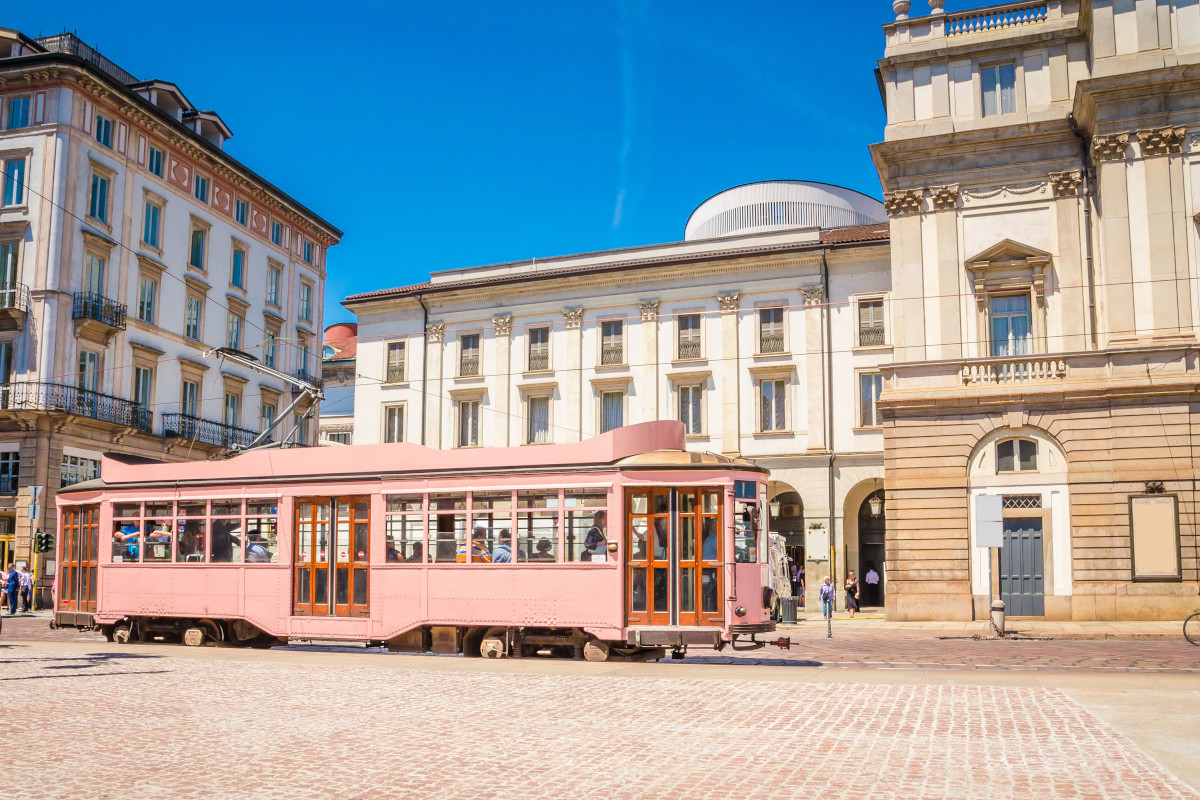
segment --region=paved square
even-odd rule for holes
[[[11,785],[40,787],[32,796],[55,798],[557,798],[905,798],[1200,798],[1130,742],[1056,689],[961,686],[825,684],[570,674],[517,674],[507,671],[404,668],[394,659],[363,657],[363,665],[286,662],[282,653],[255,658],[185,658],[152,648],[81,655],[18,645],[0,652],[0,702],[46,709],[28,745],[10,750],[5,775]]]

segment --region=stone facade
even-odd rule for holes
[[[1052,0],[899,20],[884,27],[888,43],[881,65],[888,116],[884,141],[872,148],[891,213],[892,311],[896,361],[888,367],[880,406],[884,419],[888,515],[889,616],[896,619],[982,618],[994,594],[1055,619],[1176,619],[1194,608],[1200,586],[1193,486],[1197,468],[1193,453],[1200,368],[1194,348],[1199,302],[1195,181],[1200,164],[1194,131],[1200,123],[1200,11],[1193,5]],[[1004,548],[977,547],[987,496],[1003,496]],[[1153,530],[1135,524],[1130,515],[1156,497],[1177,507],[1173,526],[1163,517]],[[1147,572],[1150,552],[1160,552],[1167,566]]]

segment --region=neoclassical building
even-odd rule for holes
[[[29,562],[44,590],[53,578],[54,561],[32,552],[32,535],[56,532],[55,493],[61,487],[97,476],[101,454],[108,451],[171,460],[209,458],[250,440],[292,401],[290,384],[203,355],[208,348],[226,346],[248,351],[281,371],[317,375],[327,249],[341,237],[338,230],[231,156],[224,148],[232,133],[217,113],[195,108],[175,83],[138,79],[70,33],[36,39],[0,28],[0,560]],[[31,515],[31,492],[40,489],[39,502]]]
[[[733,188],[706,201],[690,217],[683,242],[438,272],[422,284],[352,296],[344,304],[357,315],[353,442],[410,441],[436,447],[526,446],[534,462],[540,445],[580,440],[626,424],[658,419],[681,419],[691,449],[752,457],[772,470],[772,525],[786,536],[793,556],[816,576],[884,562],[881,516],[869,517],[862,547],[858,522],[870,496],[883,488],[882,434],[875,401],[882,383],[881,365],[892,360],[891,336],[884,311],[890,289],[885,209],[879,202],[843,188],[798,181],[776,181]],[[336,371],[343,360],[345,332],[332,332],[326,369]],[[345,425],[322,414],[322,427],[341,434]]]
[[[910,3],[898,0],[879,67],[887,112],[884,140],[872,148],[890,218],[893,362],[885,367],[882,399],[888,526],[889,615],[898,619],[981,618],[992,595],[1004,597],[1011,613],[1077,619],[1177,619],[1197,606],[1196,459],[1200,358],[1196,338],[1200,309],[1197,221],[1200,196],[1200,5],[1150,0],[1042,0],[947,14],[936,0],[927,16],[909,17]]]

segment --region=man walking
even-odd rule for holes
[[[879,587],[880,577],[873,564],[868,564],[869,569],[864,578],[867,588],[867,598],[871,606],[879,606]]]
[[[21,568],[19,576],[22,613],[30,612],[32,608],[33,576],[27,565]]]
[[[14,563],[7,564],[8,576],[6,583],[6,588],[9,605],[9,616],[15,615],[17,610],[18,598],[20,591],[20,574],[16,569]]]

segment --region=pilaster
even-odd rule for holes
[[[739,334],[738,330],[740,293],[732,292],[717,295],[721,314],[721,341],[720,356],[722,360],[720,370],[721,380],[722,428],[721,442],[722,452],[727,455],[736,455],[740,453],[740,396],[741,392]]]
[[[825,421],[828,411],[825,404],[824,323],[825,306],[823,288],[820,284],[801,287],[804,303],[805,349],[804,359],[805,367],[805,395],[807,411],[807,451],[828,451],[831,444],[825,440],[827,434]]]
[[[640,400],[643,412],[639,419],[646,421],[659,419],[659,415],[658,354],[658,312],[660,303],[658,299],[639,302],[643,348],[643,362],[642,371],[645,379],[640,384],[644,387],[653,387],[651,391],[643,391]]]
[[[561,423],[555,423],[557,428],[553,433],[554,441],[577,441],[581,439],[585,430],[594,432],[594,425],[585,424],[583,412],[582,337],[583,308],[567,308],[563,310],[564,330],[561,341],[565,357],[563,361],[566,373],[560,384],[562,393],[562,406],[567,412],[566,419]]]
[[[495,410],[495,424],[491,426],[493,445],[498,447],[509,446],[512,440],[513,419],[510,415],[510,398],[512,377],[511,358],[511,337],[512,315],[497,315],[492,318],[494,330],[495,360],[494,375],[497,383],[492,400]],[[486,374],[489,370],[485,368],[480,371]]]
[[[443,447],[442,434],[443,404],[443,383],[442,379],[444,339],[444,323],[437,322],[426,325],[425,340],[426,378],[427,393],[425,397],[425,445],[439,449]]]

